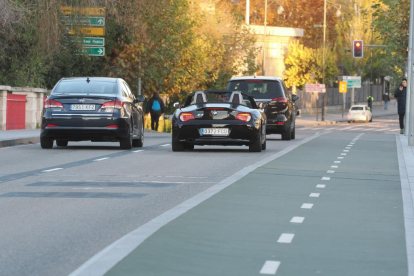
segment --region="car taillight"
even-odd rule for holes
[[[47,124],[46,127],[57,127],[57,125],[51,124]]]
[[[188,121],[192,119],[194,119],[194,115],[191,113],[181,113],[180,116],[180,120],[184,122]]]
[[[123,102],[119,100],[114,100],[116,101],[109,101],[104,103],[101,107],[101,109],[110,109],[108,108],[122,109],[124,103]]]
[[[251,120],[251,114],[249,113],[239,113],[236,117],[236,119],[243,121],[243,122],[247,122]]]
[[[49,100],[45,100],[44,107],[45,109],[54,108],[63,108],[63,107],[62,103],[61,103],[57,101],[48,99]]]
[[[287,103],[287,99],[284,97],[276,97],[278,98],[274,98],[272,101],[283,103]]]
[[[278,125],[284,125],[284,122],[282,120],[281,122],[277,122]]]
[[[116,125],[109,125],[105,127],[109,128],[118,128],[118,126]]]

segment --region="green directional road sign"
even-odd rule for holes
[[[65,16],[61,18],[61,22],[66,25],[75,25],[94,26],[105,26],[105,17],[73,17]]]
[[[347,84],[347,88],[361,88],[361,80],[346,80]]]
[[[84,37],[83,40],[83,46],[104,46],[105,44],[105,38],[97,37]]]
[[[105,47],[85,47],[84,49],[89,56],[104,56],[105,54]]]

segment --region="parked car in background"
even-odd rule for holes
[[[266,134],[282,134],[282,140],[295,139],[295,122],[297,113],[295,103],[299,98],[298,96],[288,91],[282,79],[278,77],[252,76],[245,76],[243,77],[235,77],[231,79],[227,86],[227,90],[234,91],[240,91],[254,98],[257,103],[261,104],[261,105],[267,118]]]
[[[93,142],[98,141],[119,141],[121,149],[130,149],[133,147],[142,147],[144,140],[144,130],[143,111],[139,103],[146,99],[142,96],[135,98],[128,85],[123,79],[117,78],[90,78],[84,77],[82,78],[63,78],[56,84],[50,95],[46,100],[43,108],[40,140],[42,148],[52,148],[55,139],[57,146],[67,146],[69,141],[82,141],[89,140]]]
[[[353,105],[349,110],[347,117],[348,124],[349,123],[359,121],[372,122],[372,113],[370,109],[367,105]]]
[[[173,115],[172,120],[172,150],[175,151],[193,150],[195,145],[245,145],[249,146],[249,151],[254,152],[260,152],[266,149],[266,116],[263,112],[259,110],[253,98],[246,94],[239,92],[233,92],[225,90],[213,90],[211,91],[198,91],[189,95],[183,106],[176,102],[174,105],[177,109]]]

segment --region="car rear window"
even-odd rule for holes
[[[234,91],[240,91],[246,93],[250,95],[256,99],[273,99],[279,97],[283,97],[285,96],[282,89],[280,82],[276,81],[268,80],[260,80],[254,79],[256,80],[243,80],[231,81],[228,85],[227,90]]]
[[[116,82],[102,81],[91,80],[89,83],[85,80],[77,80],[75,81],[72,80],[68,81],[61,81],[58,85],[53,94],[112,94],[116,94]]]
[[[363,110],[363,107],[352,107],[351,110]]]

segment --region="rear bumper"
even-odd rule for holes
[[[368,115],[348,115],[347,118],[348,121],[364,121],[368,119],[369,119]]]
[[[288,127],[288,123],[285,116],[281,116],[276,119],[269,119],[267,120],[266,133],[269,134],[280,134],[286,131]]]
[[[252,142],[259,140],[259,129],[254,126],[250,125],[224,125],[216,126],[208,125],[204,126],[192,125],[183,125],[179,127],[173,127],[173,142],[185,142],[189,144],[200,145],[248,145]],[[230,130],[229,136],[216,136],[206,135],[202,136],[200,133],[200,128],[229,128]]]

